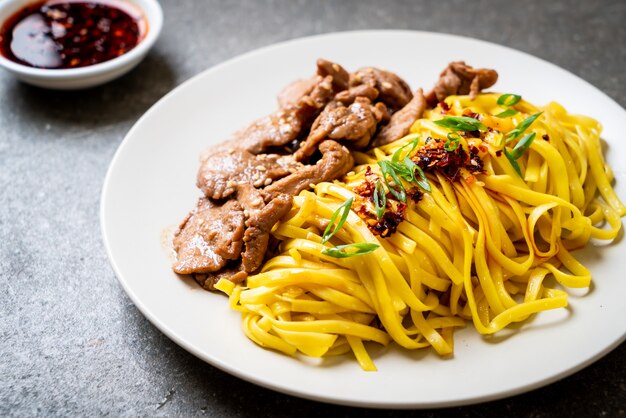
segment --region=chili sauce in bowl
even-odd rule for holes
[[[154,42],[162,25],[162,11],[156,0],[47,0],[35,2],[10,0],[6,3],[13,5],[11,10],[0,10],[0,64],[26,82],[46,87],[59,88],[81,88],[99,84],[127,72],[140,61]],[[87,76],[92,80],[87,82],[71,82],[74,77]],[[55,81],[54,85],[38,82],[43,77]],[[31,82],[36,74],[37,82]]]
[[[73,68],[96,64],[113,59],[129,51],[137,45],[145,34],[146,26],[145,18],[139,9],[124,1],[91,2],[76,0],[52,0],[29,5],[20,10],[6,21],[0,29],[0,53],[12,61],[25,65],[41,68]]]

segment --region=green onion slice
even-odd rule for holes
[[[479,121],[473,118],[464,116],[447,116],[442,119],[433,122],[437,125],[448,129],[454,131],[463,131],[467,132],[472,131],[483,131],[487,130],[487,127]]]
[[[513,149],[510,154],[513,158],[518,159],[528,150],[535,138],[536,134],[535,131],[531,133],[527,134],[523,137],[520,140]]]
[[[386,206],[386,193],[383,185],[381,181],[377,179],[373,199],[378,220],[381,219],[384,213]]]
[[[422,189],[430,193],[432,189],[429,182],[420,166],[406,156],[405,160],[405,164],[409,169],[412,173],[413,179]],[[418,173],[416,178],[415,173]]]
[[[419,140],[419,136],[413,140],[407,143],[394,152],[391,159],[392,163],[396,163],[401,159],[403,150],[411,145],[411,149],[407,152],[405,156],[407,157],[411,155],[411,154],[416,148],[418,144]]]
[[[508,137],[506,143],[514,140],[521,136],[530,126],[543,112],[540,112],[535,114],[528,117],[518,124],[516,128],[508,132],[506,136]]]
[[[513,106],[518,103],[521,99],[521,95],[509,94],[502,94],[497,100],[497,104],[501,106],[505,106],[508,107]]]
[[[398,175],[397,170],[401,168],[396,164],[394,164],[389,161],[383,160],[378,163],[380,167],[382,174],[383,180],[385,184],[389,190],[398,201],[406,202],[406,192],[404,187]],[[391,177],[395,183],[396,187],[392,187],[389,182],[387,177]]]
[[[502,118],[507,118],[515,115],[519,113],[519,112],[514,109],[509,108],[509,109],[495,115],[495,117]]]
[[[512,166],[518,174],[521,178],[522,176],[521,170],[519,166],[519,165],[514,157],[510,154],[506,148],[503,149],[505,155],[509,161]]]
[[[333,237],[343,226],[346,221],[351,208],[353,201],[352,196],[336,209],[331,218],[323,234],[322,243],[325,243]],[[331,233],[331,229],[335,221],[341,212],[341,216],[339,221]]]
[[[460,143],[461,137],[459,134],[455,133],[448,133],[447,138],[447,140],[444,145],[444,149],[449,152],[451,152],[457,149]]]
[[[352,243],[354,244],[349,244],[337,246],[332,248],[327,248],[322,251],[322,254],[337,258],[345,258],[364,255],[372,252],[379,248],[379,245],[374,243]]]

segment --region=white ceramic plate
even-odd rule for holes
[[[185,83],[158,102],[131,129],[113,159],[104,184],[101,207],[102,230],[109,258],[124,289],[143,314],[171,339],[196,356],[233,375],[277,391],[321,401],[360,406],[410,408],[450,406],[479,402],[512,395],[553,382],[590,364],[618,345],[626,336],[626,282],[623,271],[626,242],[585,250],[581,256],[594,274],[594,290],[571,295],[570,309],[543,313],[517,331],[493,338],[481,338],[470,325],[455,334],[455,357],[443,360],[431,351],[411,353],[392,348],[375,354],[378,373],[365,373],[350,356],[321,363],[305,359],[293,358],[259,348],[242,334],[239,314],[229,310],[226,297],[201,290],[190,279],[182,279],[170,271],[170,261],[161,241],[163,230],[176,224],[192,209],[200,192],[194,187],[199,152],[255,119],[275,109],[275,96],[286,83],[312,74],[318,56],[337,61],[351,71],[366,65],[388,68],[405,78],[414,87],[430,88],[448,61],[462,59],[474,66],[495,68],[501,76],[494,90],[517,93],[539,105],[555,99],[571,111],[592,116],[603,123],[609,161],[615,170],[618,194],[626,198],[626,174],[622,163],[626,150],[623,132],[626,127],[626,111],[605,95],[581,79],[553,65],[523,53],[482,41],[440,34],[399,31],[368,31],[323,35],[291,41],[248,53],[212,68]]]

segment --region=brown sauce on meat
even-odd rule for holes
[[[124,54],[134,48],[145,36],[147,29],[147,23],[140,10],[128,3],[120,0],[92,1],[62,0],[50,0],[26,6],[7,19],[0,29],[0,53],[10,60],[31,67],[53,69],[62,69],[83,67],[108,61]]]

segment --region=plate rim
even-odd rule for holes
[[[164,323],[145,305],[123,277],[121,270],[114,258],[107,233],[107,222],[105,218],[105,204],[115,166],[141,124],[169,100],[200,79],[223,68],[256,55],[261,55],[269,51],[304,41],[312,41],[341,36],[355,36],[381,33],[385,34],[435,36],[458,41],[472,41],[492,47],[502,48],[549,66],[556,70],[567,73],[586,85],[624,111],[623,107],[613,98],[576,74],[544,59],[514,48],[481,39],[442,32],[411,30],[385,29],[373,29],[371,30],[353,30],[329,32],[294,38],[259,47],[237,55],[203,70],[182,82],[158,100],[135,121],[118,146],[109,164],[101,189],[99,214],[102,239],[108,259],[118,281],[127,295],[147,320],[161,332],[186,351],[203,361],[235,377],[268,389],[295,397],[333,404],[365,408],[388,409],[423,409],[444,408],[478,404],[525,393],[550,384],[572,375],[594,363],[615,349],[626,340],[626,333],[594,355],[572,367],[560,372],[524,385],[479,396],[465,396],[446,401],[423,402],[365,401],[336,398],[300,391],[279,385],[246,373],[210,354],[197,349]]]

